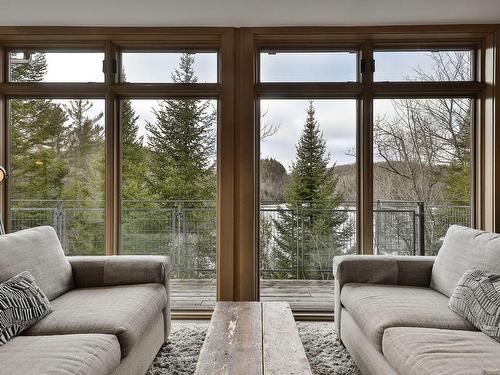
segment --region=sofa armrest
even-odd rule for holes
[[[168,286],[168,279],[170,271],[170,262],[168,257],[162,256],[83,256],[67,257],[72,267],[74,285],[78,288],[87,287],[111,286],[150,283],[159,283]]]

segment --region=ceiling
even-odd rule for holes
[[[500,23],[500,0],[21,0],[0,0],[0,26],[192,26],[270,26],[319,25],[330,26],[359,25],[445,24],[478,23]]]

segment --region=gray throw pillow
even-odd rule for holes
[[[0,346],[4,344],[13,337],[19,334],[53,311],[49,301],[45,295],[36,284],[33,276],[28,272],[23,272],[0,284]]]
[[[490,273],[474,268],[465,272],[455,288],[449,302],[448,306],[455,312],[470,322],[484,333],[500,342],[500,275]]]

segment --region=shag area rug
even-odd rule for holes
[[[333,322],[326,323],[298,322],[298,329],[311,367],[314,375],[360,375],[359,371],[345,348],[336,341]],[[208,328],[208,323],[179,323],[173,322],[168,342],[162,347],[152,364],[147,375],[190,375],[194,373],[199,354]]]

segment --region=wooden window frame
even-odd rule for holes
[[[9,166],[9,132],[7,105],[9,98],[74,98],[103,99],[105,103],[105,194],[104,215],[105,255],[118,255],[120,246],[121,161],[120,100],[124,98],[144,99],[177,98],[205,98],[216,99],[218,103],[217,144],[217,294],[218,300],[232,300],[232,272],[219,272],[219,269],[232,270],[234,234],[233,226],[234,198],[234,70],[234,30],[230,28],[94,28],[52,27],[20,28],[0,27],[0,116],[1,128],[0,164]],[[60,50],[83,51],[90,49],[104,52],[105,72],[103,83],[50,83],[8,82],[7,51],[12,48],[46,50]],[[213,51],[218,53],[218,83],[181,84],[171,83],[120,83],[118,74],[121,63],[120,50],[137,50],[152,51],[159,50],[172,52],[193,51]],[[1,204],[3,221],[9,226],[9,200],[8,183],[1,187]],[[177,311],[178,317],[193,316],[206,317],[206,313],[187,314]]]
[[[358,100],[357,157],[358,168],[357,173],[357,234],[358,254],[373,254],[373,100],[381,98],[411,97],[415,98],[472,97],[475,111],[472,127],[472,182],[471,186],[472,226],[491,231],[500,231],[499,174],[498,150],[500,136],[494,125],[499,123],[499,107],[498,70],[499,32],[498,25],[472,26],[390,27],[331,27],[245,28],[239,30],[241,44],[238,59],[244,66],[238,77],[240,90],[237,105],[240,111],[237,124],[240,141],[252,139],[253,147],[240,148],[240,168],[237,172],[240,180],[246,183],[239,185],[238,193],[246,198],[244,203],[239,201],[237,214],[241,222],[248,224],[241,227],[235,252],[240,259],[244,259],[241,271],[244,267],[259,269],[259,248],[258,229],[259,221],[259,161],[258,101],[263,98],[354,98]],[[374,51],[380,49],[423,49],[432,47],[446,49],[461,48],[470,48],[476,51],[473,81],[461,82],[374,82],[372,64]],[[259,52],[266,49],[302,51],[345,50],[357,47],[360,51],[359,58],[365,60],[366,69],[357,82],[306,83],[263,83],[259,81]],[[245,274],[245,279],[238,279],[240,292],[244,299],[259,299],[260,278],[257,272],[252,278]],[[295,312],[299,316],[319,319],[332,318],[331,314],[310,314]]]
[[[448,26],[328,27],[222,28],[200,27],[174,28],[152,27],[137,28],[89,27],[0,27],[0,165],[9,165],[7,100],[12,97],[81,98],[105,99],[106,157],[105,218],[105,254],[118,254],[120,235],[120,145],[119,100],[125,98],[205,97],[217,98],[219,113],[217,149],[218,186],[217,193],[217,300],[259,300],[259,256],[258,243],[259,175],[258,166],[259,144],[257,102],[259,98],[357,98],[358,104],[357,149],[358,167],[358,226],[357,241],[360,254],[372,253],[373,233],[373,205],[372,201],[373,153],[371,125],[374,99],[385,97],[421,97],[470,96],[475,98],[475,122],[473,138],[473,225],[478,228],[500,232],[500,133],[498,129],[500,122],[500,25],[458,25]],[[477,82],[375,82],[369,66],[375,48],[423,48],[437,45],[451,48],[469,45],[477,46]],[[350,49],[355,47],[368,66],[356,83],[258,83],[258,51],[262,48],[299,51],[304,49],[315,50]],[[219,54],[219,82],[207,84],[161,84],[120,83],[112,68],[120,50],[159,50],[175,51],[194,50],[217,50]],[[70,49],[104,50],[107,67],[104,83],[7,83],[7,50],[15,48]],[[8,216],[8,183],[0,187],[1,214],[5,220]],[[326,314],[301,314],[305,318],[324,319]],[[179,317],[207,317],[205,313],[185,313]]]

